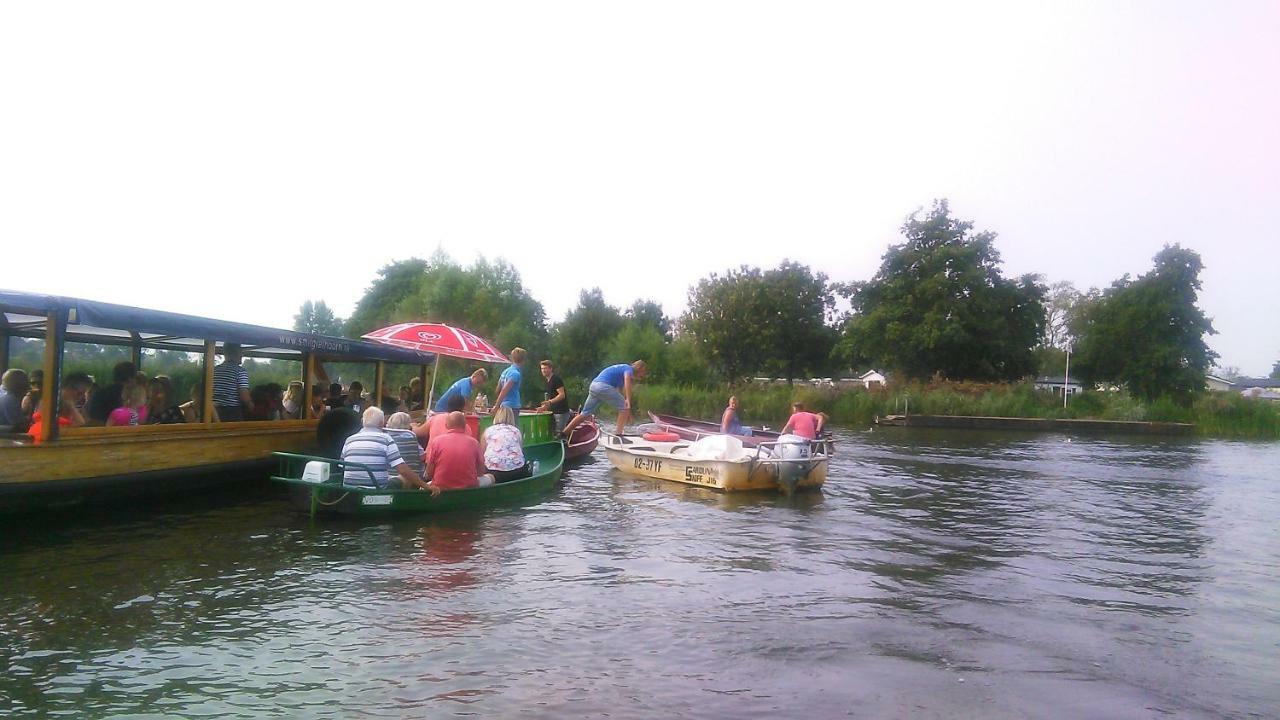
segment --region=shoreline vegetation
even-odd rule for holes
[[[871,426],[875,417],[902,413],[935,415],[1107,420],[1192,423],[1195,436],[1235,439],[1280,439],[1280,403],[1259,402],[1230,393],[1203,393],[1187,407],[1165,398],[1146,403],[1123,392],[1089,392],[1073,396],[1064,410],[1061,395],[1035,390],[1032,383],[937,382],[892,385],[875,389],[821,388],[798,382],[794,386],[753,384],[722,388],[639,383],[636,390],[637,422],[642,422],[647,411],[704,419],[719,418],[731,393],[739,398],[744,423],[780,427],[790,414],[790,402],[803,402],[808,410],[826,413],[834,425]]]

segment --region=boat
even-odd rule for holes
[[[654,441],[635,436],[622,436],[603,432],[605,452],[614,467],[625,473],[731,492],[753,490],[780,490],[788,495],[798,490],[818,489],[825,483],[830,455],[829,443],[825,441],[809,441],[789,435],[775,441],[760,441],[753,447],[747,448],[736,437],[725,435],[709,436],[696,442],[686,440]]]
[[[649,412],[648,414],[657,431],[674,433],[684,440],[695,441],[707,436],[721,435],[719,423],[698,420]],[[780,433],[762,428],[753,430],[750,435],[731,435],[748,447],[754,447],[762,442],[777,443]],[[829,433],[824,432],[823,437],[833,450]]]
[[[368,517],[383,517],[402,514],[443,512],[518,503],[546,494],[555,488],[562,474],[565,455],[563,443],[553,441],[525,447],[525,458],[537,466],[530,477],[484,487],[445,491],[436,496],[421,490],[383,490],[342,485],[343,472],[368,472],[366,466],[312,455],[278,452],[279,468],[270,480],[288,486],[290,500],[294,507],[315,517],[341,515]],[[329,468],[329,478],[324,478],[317,465]]]
[[[11,433],[0,435],[0,513],[73,505],[141,494],[187,494],[199,487],[269,475],[275,451],[307,452],[316,446],[316,419],[186,423],[117,427],[61,427],[55,422],[43,422],[38,437]],[[297,377],[304,382],[304,407],[309,407],[321,362],[369,363],[374,376],[373,397],[383,397],[388,368],[408,366],[424,378],[435,355],[366,341],[285,330],[82,299],[0,290],[0,371],[10,369],[13,340],[41,340],[41,417],[54,417],[64,374],[77,369],[78,357],[65,353],[69,342],[123,349],[139,371],[146,372],[159,351],[183,352],[204,385],[200,418],[213,418],[213,371],[218,353],[226,344],[240,344],[244,358],[297,362]],[[551,434],[548,414],[546,436]]]
[[[590,419],[576,427],[566,444],[566,462],[581,462],[597,448],[601,431],[597,423]]]

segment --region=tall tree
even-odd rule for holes
[[[1205,374],[1217,355],[1208,348],[1204,336],[1215,332],[1210,321],[1197,305],[1202,262],[1197,252],[1174,245],[1165,247],[1154,257],[1154,269],[1134,281],[1126,276],[1117,281],[1085,309],[1073,329],[1078,338],[1075,356],[1081,376],[1090,381],[1108,381],[1125,384],[1135,396],[1150,400],[1166,394],[1184,403],[1205,387]]]
[[[1082,293],[1069,281],[1059,281],[1049,287],[1045,305],[1046,320],[1043,341],[1045,346],[1053,348],[1064,349],[1071,345],[1074,339],[1070,333],[1070,326],[1073,315],[1077,310],[1083,297]]]
[[[624,314],[624,319],[631,324],[651,327],[664,337],[669,340],[671,336],[671,320],[664,315],[661,305],[652,300],[638,299]]]
[[[758,268],[743,266],[722,275],[714,274],[700,280],[689,292],[688,309],[680,322],[682,331],[693,338],[702,355],[721,376],[731,382],[761,368],[766,357],[761,322],[765,316],[761,302],[762,274]]]
[[[624,325],[624,319],[618,309],[606,303],[599,288],[581,291],[578,305],[568,313],[565,320],[553,327],[551,342],[552,353],[562,374],[593,377],[605,362],[609,344]]]
[[[1273,365],[1270,375],[1270,379],[1280,379],[1280,361],[1276,361]]]
[[[1040,342],[1045,322],[1045,289],[1033,274],[1006,280],[1000,270],[1001,260],[991,231],[972,233],[973,223],[952,218],[946,200],[938,200],[922,219],[916,212],[902,226],[905,242],[889,248],[874,279],[845,287],[852,309],[837,353],[853,364],[866,362],[898,371],[909,378],[924,378],[937,374],[954,379],[1018,379],[1036,371],[1037,361],[1034,348]]]
[[[323,300],[314,303],[310,300],[306,300],[300,308],[299,313],[294,316],[294,330],[296,331],[338,336],[342,335],[345,326],[344,321],[336,316]]]
[[[837,339],[838,332],[829,322],[833,320],[834,294],[825,274],[812,272],[808,266],[785,260],[778,267],[765,272],[762,277],[763,300],[765,313],[762,322],[767,350],[764,369],[772,375],[791,379],[825,371],[829,366],[832,348]]]
[[[417,258],[393,262],[379,270],[378,275],[359,301],[352,315],[347,322],[347,328],[351,337],[357,337],[372,330],[400,321],[406,321],[411,318],[397,315],[397,306],[417,290],[424,274],[429,266],[428,262]]]

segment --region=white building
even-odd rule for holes
[[[1068,395],[1074,395],[1083,392],[1083,388],[1080,382],[1073,380],[1069,380],[1064,383],[1064,378],[1052,378],[1043,376],[1036,379],[1034,384],[1035,390],[1050,391],[1060,395],[1064,393],[1064,387]]]

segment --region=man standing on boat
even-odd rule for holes
[[[827,416],[823,413],[806,412],[802,403],[797,402],[792,405],[793,413],[780,433],[781,436],[792,433],[810,440],[816,440],[822,432]]]
[[[520,388],[522,380],[522,374],[521,367],[526,357],[526,350],[520,347],[515,347],[510,354],[511,365],[502,372],[498,381],[498,393],[494,401],[494,411],[503,406],[510,407],[516,415],[520,415],[521,403]]]
[[[248,372],[241,364],[241,346],[236,343],[226,343],[223,349],[224,361],[213,370],[213,401],[221,422],[242,421],[245,408],[251,410],[253,406],[250,394]]]
[[[565,429],[570,419],[570,407],[564,382],[560,376],[554,372],[554,364],[549,360],[543,360],[540,364],[540,371],[546,382],[546,400],[538,406],[538,411],[551,411],[555,425],[555,432],[560,433]]]
[[[567,438],[572,436],[572,431],[588,417],[594,416],[596,409],[603,402],[616,407],[618,411],[616,434],[621,435],[631,415],[633,383],[635,379],[643,379],[647,374],[647,366],[644,360],[638,360],[630,364],[616,364],[603,369],[590,384],[588,397],[584,404],[581,412],[570,421],[561,434]]]
[[[487,378],[488,374],[484,367],[476,370],[470,375],[454,382],[439,398],[433,410],[438,413],[447,412],[450,398],[456,395],[462,397],[464,401],[464,412],[468,413],[472,412],[473,406],[472,398],[475,391]]]

